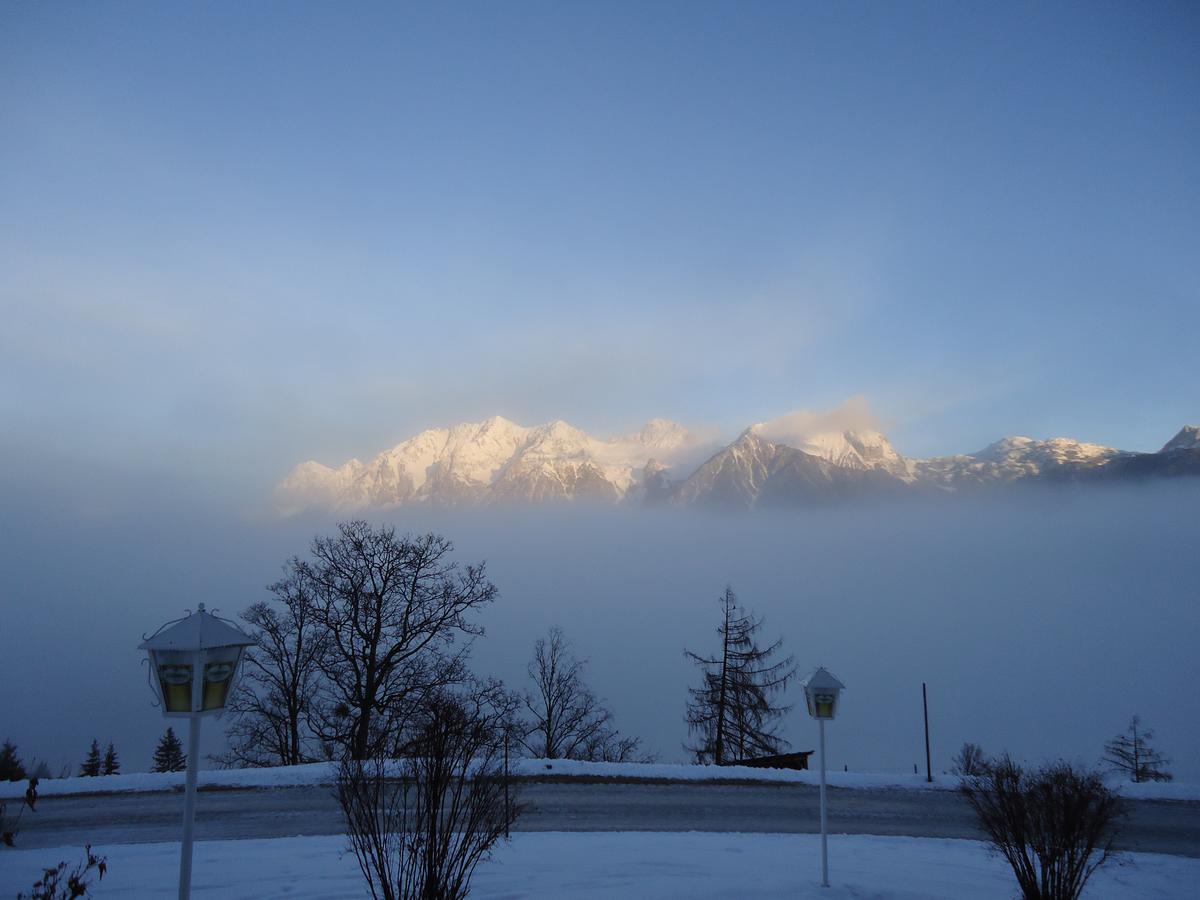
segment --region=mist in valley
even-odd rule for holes
[[[1091,764],[1135,712],[1151,727],[1179,780],[1200,780],[1199,560],[1196,518],[1200,482],[1181,481],[1119,488],[1028,490],[977,497],[735,515],[573,507],[375,512],[361,517],[412,531],[437,531],[453,539],[460,563],[484,560],[501,596],[479,619],[487,630],[472,651],[473,669],[523,690],[533,642],[558,624],[588,664],[588,683],[612,707],[621,732],[636,735],[662,761],[685,761],[684,701],[699,675],[682,651],[715,651],[719,594],[730,583],[745,606],[764,618],[763,642],[780,637],[802,673],[823,664],[847,683],[842,712],[828,731],[830,767],[855,771],[924,771],[920,683],[928,682],[934,769],[942,772],[964,740],[1031,761],[1061,756]],[[137,644],[144,634],[202,602],[229,618],[261,598],[290,555],[304,555],[313,535],[331,533],[339,517],[321,514],[281,520],[200,495],[163,498],[110,491],[106,503],[84,504],[69,491],[48,502],[45,486],[13,483],[3,512],[3,626],[0,630],[0,737],[15,740],[22,755],[77,768],[92,738],[115,743],[126,771],[144,770],[166,723],[154,707]],[[816,747],[816,727],[798,706],[786,718],[783,734],[798,751]],[[206,728],[206,754],[222,749],[220,728]]]

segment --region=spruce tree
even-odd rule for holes
[[[105,775],[119,774],[120,764],[114,745],[110,742],[105,752],[102,765],[102,773]]]
[[[93,739],[88,755],[85,761],[81,766],[79,775],[87,777],[93,777],[101,774],[102,764],[102,760],[100,748],[97,740]]]
[[[763,623],[740,606],[731,587],[727,587],[721,599],[722,619],[716,630],[721,640],[721,650],[711,658],[686,650],[685,655],[702,669],[701,687],[688,689],[691,696],[687,709],[688,730],[698,737],[697,744],[688,748],[699,762],[721,765],[759,756],[779,754],[789,744],[776,734],[777,723],[790,707],[773,704],[773,698],[784,690],[796,672],[793,657],[788,656],[776,662],[769,661],[780,650],[782,639],[760,649],[755,639]]]
[[[159,742],[154,752],[152,772],[173,772],[185,770],[187,764],[187,759],[182,749],[181,743],[174,733],[173,728],[169,727]]]
[[[0,781],[18,781],[23,780],[27,777],[25,768],[17,754],[17,746],[6,739],[0,747]]]

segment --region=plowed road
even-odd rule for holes
[[[516,787],[525,810],[515,828],[528,831],[673,831],[814,832],[819,830],[818,790],[808,785],[597,783],[563,781],[525,783]],[[24,813],[18,847],[170,841],[179,839],[183,800],[181,792],[42,797],[35,813]],[[200,791],[197,803],[196,839],[256,838],[341,833],[341,816],[329,786],[283,788]],[[961,838],[981,838],[966,803],[953,791],[829,789],[830,832]],[[1133,801],[1120,844],[1121,849],[1200,857],[1200,802]]]

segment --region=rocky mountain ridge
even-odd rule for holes
[[[676,423],[655,418],[635,434],[600,440],[560,420],[529,428],[498,416],[480,422],[427,430],[364,462],[354,459],[334,468],[310,460],[295,467],[277,488],[280,509],[287,514],[315,506],[342,511],[415,505],[443,506],[574,501],[616,504],[699,506],[739,509],[806,506],[870,497],[968,491],[1009,484],[1170,477],[1200,474],[1200,426],[1186,426],[1156,453],[1138,453],[1062,438],[1039,440],[1022,436],[1005,438],[971,454],[920,459],[902,457],[883,434],[866,428],[777,437],[766,424],[752,426],[726,447],[714,447]]]

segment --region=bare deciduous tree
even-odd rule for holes
[[[638,756],[639,738],[621,736],[613,726],[613,713],[589,689],[582,678],[586,660],[578,660],[560,628],[553,627],[546,638],[538,639],[527,671],[534,687],[523,699],[531,719],[524,730],[523,745],[528,752],[537,757],[552,759],[558,758],[616,762],[629,761]]]
[[[318,735],[358,760],[400,751],[406,723],[427,696],[464,678],[465,646],[453,647],[456,637],[479,635],[483,629],[471,622],[468,615],[495,599],[497,589],[486,579],[483,564],[460,568],[449,558],[453,545],[440,535],[398,536],[391,527],[373,528],[362,520],[338,525],[338,535],[313,541],[311,561],[296,564],[311,593],[313,614],[326,635],[318,663],[322,676],[313,718]]]
[[[951,773],[961,777],[983,775],[990,763],[986,755],[980,746],[971,742],[964,742],[952,761]]]
[[[1150,781],[1172,781],[1174,776],[1165,768],[1171,762],[1150,746],[1149,742],[1154,738],[1154,730],[1142,729],[1139,716],[1134,715],[1126,731],[1106,743],[1104,759],[1113,769],[1126,775],[1135,783]]]
[[[315,738],[309,726],[310,699],[316,690],[317,666],[327,638],[314,617],[305,566],[293,559],[285,569],[285,576],[269,588],[276,601],[255,603],[240,616],[250,627],[257,644],[247,653],[239,686],[227,707],[234,720],[228,730],[229,750],[217,758],[220,763],[232,766],[261,766],[294,765],[312,761],[319,756]]]
[[[509,802],[502,764],[506,735],[511,728],[517,701],[494,682],[463,693],[440,692],[429,698],[415,725],[409,755],[395,772],[383,758],[360,760],[347,758],[341,765],[337,790],[353,851],[374,900],[457,900],[467,895],[472,872],[514,822],[520,810],[517,804]]]
[[[772,699],[784,690],[796,673],[793,657],[788,656],[776,662],[768,661],[781,648],[782,640],[760,649],[754,639],[763,622],[741,608],[731,587],[727,587],[721,599],[723,619],[716,629],[721,640],[721,651],[711,658],[685,650],[685,655],[702,669],[702,685],[688,690],[692,698],[687,707],[688,730],[699,737],[698,743],[688,748],[700,763],[710,762],[720,765],[760,756],[780,754],[789,744],[775,733],[778,721],[791,707],[773,704]]]
[[[1120,799],[1095,772],[1079,772],[1061,761],[1027,773],[1006,755],[992,763],[981,775],[965,778],[960,788],[996,850],[1012,867],[1024,900],[1076,900],[1093,872],[1110,858],[1122,808]]]

